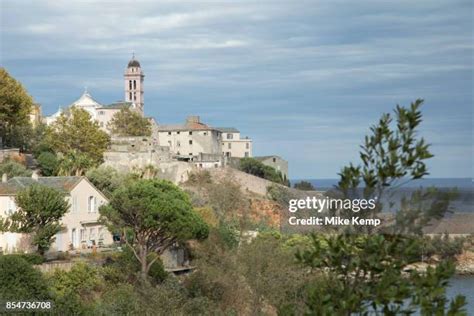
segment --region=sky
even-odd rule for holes
[[[422,0],[372,1],[205,1],[33,1],[3,0],[0,4],[0,64],[23,84],[48,115],[78,99],[86,87],[95,99],[104,104],[124,99],[123,72],[134,51],[145,73],[145,113],[163,124],[181,123],[189,115],[200,115],[202,121],[210,125],[235,127],[253,139],[254,155],[278,155],[288,160],[290,178],[336,178],[341,168],[351,162],[358,163],[359,144],[382,113],[391,112],[397,104],[406,105],[418,98],[425,99],[420,135],[428,141],[435,156],[428,163],[431,177],[473,177],[473,1],[426,1]]]

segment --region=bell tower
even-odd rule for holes
[[[144,110],[144,91],[143,89],[144,75],[138,60],[136,60],[134,54],[129,62],[126,69],[124,74],[125,94],[125,101],[135,104],[135,107],[142,115]]]

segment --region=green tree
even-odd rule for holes
[[[20,140],[24,141],[23,135],[32,129],[29,121],[29,114],[33,105],[33,99],[27,92],[20,82],[11,77],[4,67],[0,67],[0,138],[5,146],[13,147],[18,146],[22,147],[25,145],[19,142]]]
[[[448,280],[454,272],[454,265],[448,261],[442,262],[434,268],[429,268],[425,274],[414,271],[404,274],[404,269],[409,264],[415,262],[420,244],[419,239],[393,235],[368,235],[338,234],[340,235],[313,236],[313,243],[310,249],[300,252],[297,256],[299,261],[314,270],[321,271],[321,281],[310,284],[308,288],[307,309],[310,314],[324,315],[331,314],[339,315],[364,314],[377,312],[384,315],[390,315],[411,314],[420,309],[422,315],[444,315],[447,308],[448,315],[462,315],[465,298],[459,295],[450,302],[446,298],[446,289]]]
[[[375,235],[373,229],[344,229],[337,234],[313,236],[312,246],[297,255],[298,260],[303,264],[318,272],[322,277],[320,282],[309,284],[307,303],[308,314],[333,314],[342,315],[376,313],[387,315],[411,314],[420,309],[422,315],[444,315],[447,309],[448,315],[463,314],[464,297],[459,296],[449,302],[446,297],[446,289],[449,279],[455,271],[451,262],[443,261],[423,274],[415,272],[404,273],[405,268],[419,259],[420,248],[422,245],[421,228],[432,219],[442,217],[446,211],[451,197],[449,193],[435,195],[430,191],[423,193],[417,191],[410,198],[402,199],[394,222],[387,221],[379,235]],[[354,199],[363,198],[367,199],[378,198],[377,207],[372,211],[368,210],[356,214],[360,217],[374,217],[381,212],[383,207],[381,199],[389,188],[395,188],[410,180],[423,178],[428,172],[424,161],[433,156],[429,151],[429,145],[420,137],[417,129],[422,121],[421,107],[423,100],[417,100],[408,108],[397,106],[395,110],[395,125],[391,114],[383,114],[378,123],[371,128],[371,134],[366,137],[360,153],[362,164],[355,166],[351,164],[342,169],[338,186],[343,198]],[[341,216],[347,216],[339,210],[333,210]],[[351,234],[358,231],[364,234]]]
[[[8,178],[17,177],[29,177],[32,175],[32,171],[27,169],[24,165],[16,162],[12,160],[6,160],[1,163],[0,164],[0,175],[7,174]]]
[[[119,136],[150,136],[152,131],[150,121],[137,112],[132,110],[128,107],[124,107],[118,112],[114,115],[108,125],[108,129],[110,130],[112,134]]]
[[[113,194],[109,204],[100,208],[101,219],[105,221],[112,230],[120,229],[124,233],[126,243],[130,246],[141,265],[141,279],[146,279],[151,266],[160,258],[157,256],[151,260],[147,260],[152,253],[160,255],[167,249],[178,242],[183,242],[189,239],[198,239],[207,238],[208,228],[204,222],[194,211],[187,195],[180,189],[169,181],[159,180],[148,180],[140,179],[117,189]]]
[[[86,176],[97,188],[107,196],[111,197],[112,193],[121,185],[125,183],[125,182],[134,178],[134,176],[129,174],[125,174],[119,173],[115,168],[109,167],[100,166],[100,167],[93,168],[87,171]]]
[[[72,150],[65,155],[60,158],[58,162],[57,170],[57,174],[61,176],[81,176],[85,174],[88,169],[92,168],[95,164],[92,158],[85,153],[80,152],[75,150]]]
[[[302,180],[302,181],[299,182],[294,184],[294,188],[297,189],[305,191],[314,191],[316,190],[312,184],[310,182]]]
[[[43,299],[44,300],[49,298],[47,284],[40,271],[36,270],[31,264],[19,256],[15,255],[0,255],[0,298],[3,300],[12,300],[16,301],[37,299],[39,300]]]
[[[92,120],[89,113],[83,109],[73,107],[68,111],[62,113],[55,123],[48,129],[46,141],[54,152],[72,161],[80,161],[78,169],[82,169],[83,165],[97,165],[103,161],[103,154],[109,145],[110,139],[106,132],[101,130],[98,123]],[[87,160],[87,163],[82,163]]]
[[[69,209],[69,205],[65,198],[64,194],[57,190],[52,188],[37,184],[33,184],[25,189],[19,191],[15,199],[18,206],[19,210],[10,216],[9,230],[17,232],[33,234],[33,245],[37,246],[38,253],[42,255],[47,251],[54,240],[54,235],[61,230],[60,220]]]
[[[52,153],[47,151],[44,151],[38,156],[37,161],[40,169],[43,176],[53,176],[57,174],[59,162],[55,154]]]

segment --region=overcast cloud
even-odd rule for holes
[[[358,159],[358,146],[369,127],[383,112],[390,111],[397,104],[406,105],[417,98],[425,98],[423,135],[431,144],[435,156],[429,165],[432,177],[473,177],[472,111],[473,105],[473,1],[231,1],[227,2],[125,1],[24,1],[6,0],[1,2],[1,65],[24,84],[36,101],[42,104],[44,113],[49,114],[77,99],[86,87],[101,104],[123,99],[122,72],[134,51],[145,72],[145,113],[163,123],[178,123],[191,114],[200,115],[203,121],[215,126],[233,126],[254,139],[254,155],[278,154],[289,161],[291,178],[335,178],[342,165]]]

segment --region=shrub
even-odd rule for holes
[[[125,245],[122,252],[116,256],[108,258],[108,259],[105,265],[106,271],[106,278],[110,281],[114,280],[123,282],[127,280],[130,281],[134,281],[137,277],[141,267],[131,248]],[[165,270],[161,260],[159,258],[151,267],[148,274],[151,281],[155,284],[161,283],[167,278],[168,274]],[[150,262],[157,255],[153,253],[149,257]]]
[[[128,284],[118,284],[107,291],[103,294],[102,299],[94,313],[100,315],[135,315],[140,314],[140,306],[138,298],[132,285]]]
[[[19,163],[12,160],[5,160],[4,162],[0,163],[0,176],[4,174],[7,174],[8,178],[17,177],[29,177],[32,175],[32,171],[27,169],[25,166]]]
[[[33,266],[19,255],[0,255],[0,298],[4,300],[12,299],[17,301],[21,300],[42,299],[48,299],[49,297],[46,283],[40,271],[36,270]]]
[[[212,183],[212,178],[210,172],[207,170],[202,170],[204,171],[199,171],[190,173],[187,182],[190,184],[197,184],[201,185],[210,184]]]
[[[262,178],[278,183],[285,185],[288,185],[288,180],[278,171],[274,168],[270,166],[265,165],[260,161],[253,158],[241,158],[239,165],[239,169],[242,171],[256,176]]]
[[[299,182],[294,184],[294,188],[299,190],[308,191],[313,191],[317,190],[315,188],[310,182],[302,180],[302,181]]]
[[[45,260],[46,259],[42,256],[38,254],[34,253],[30,253],[26,254],[13,254],[9,256],[15,256],[23,259],[29,263],[33,265],[37,265],[42,264]]]

